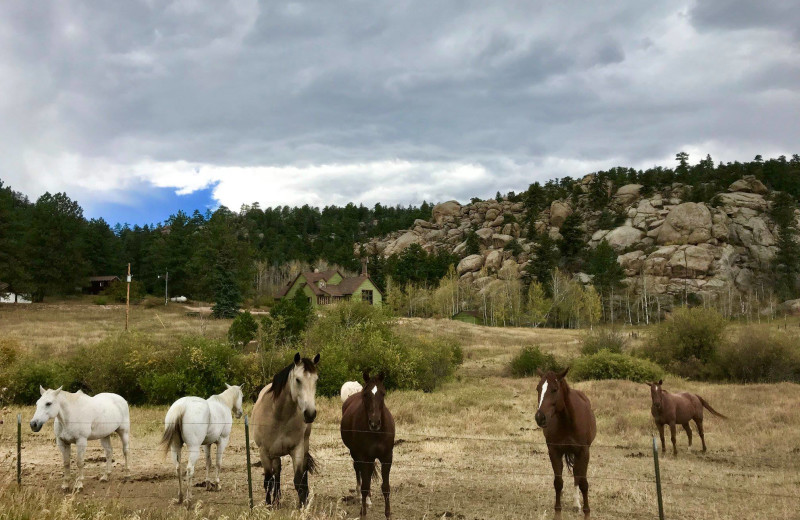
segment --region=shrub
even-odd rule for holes
[[[614,353],[622,353],[627,346],[627,342],[624,336],[619,330],[612,328],[602,328],[589,333],[583,338],[583,343],[581,351],[582,355],[591,355],[603,350],[607,350]]]
[[[19,358],[17,362],[7,368],[3,376],[7,378],[3,387],[7,389],[4,393],[8,402],[30,405],[36,402],[40,396],[40,386],[47,388],[56,388],[63,385],[68,388],[72,383],[69,373],[62,365],[50,360],[42,360],[27,356]]]
[[[510,363],[510,368],[511,374],[515,377],[529,377],[534,375],[537,371],[558,370],[560,367],[555,358],[552,354],[542,352],[538,346],[527,346],[522,348],[518,354],[513,357]]]
[[[785,381],[800,382],[800,345],[787,336],[756,328],[746,328],[741,330],[737,337],[723,346],[719,353],[719,364],[726,377],[734,381],[744,383],[752,383],[761,382],[768,383]]]
[[[258,332],[258,324],[252,314],[248,311],[244,311],[237,316],[233,321],[228,331],[228,340],[235,346],[242,348],[255,338]]]
[[[361,380],[361,372],[366,369],[372,373],[385,372],[385,386],[390,389],[414,389],[430,392],[451,376],[463,357],[460,347],[454,340],[412,335],[397,331],[393,320],[386,310],[360,302],[343,302],[326,308],[323,316],[314,323],[307,333],[305,340],[307,353],[320,352],[323,367],[320,371],[317,389],[321,395],[337,395],[342,384],[349,380]]]
[[[282,342],[291,341],[299,338],[310,322],[313,315],[313,309],[306,295],[301,291],[297,291],[292,298],[285,297],[278,301],[270,310],[270,315],[263,321],[267,322],[278,319],[282,320],[279,327],[271,327],[278,329],[278,333],[277,340]],[[269,322],[264,325],[270,327]]]
[[[606,350],[602,350],[592,355],[578,358],[572,362],[570,373],[571,377],[577,381],[586,380],[621,379],[639,382],[644,382],[657,380],[663,377],[664,371],[657,365],[650,361],[633,357],[628,355],[616,353]]]
[[[716,364],[718,351],[726,325],[725,319],[716,311],[712,309],[682,307],[674,311],[672,317],[658,325],[653,336],[653,341],[641,351],[644,355],[673,373],[686,377],[698,379],[706,379],[719,377],[719,369]]]
[[[163,297],[149,295],[145,297],[142,301],[142,305],[146,308],[150,309],[165,305]]]
[[[127,293],[127,282],[119,280],[115,280],[102,292],[100,296],[108,300],[115,302],[123,303],[126,301]],[[132,280],[130,286],[130,302],[135,304],[141,301],[145,296],[145,291],[144,286],[139,280]]]

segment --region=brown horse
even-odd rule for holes
[[[308,499],[308,474],[315,471],[315,462],[309,451],[309,440],[313,422],[316,416],[315,397],[318,376],[317,367],[320,357],[318,353],[313,360],[301,357],[299,352],[294,356],[294,361],[274,376],[273,381],[262,390],[253,408],[253,439],[258,447],[261,462],[264,469],[264,484],[267,505],[274,502],[275,507],[279,506],[281,491],[280,477],[281,473],[281,456],[291,455],[294,468],[294,483],[299,499],[299,507],[303,507]]]
[[[363,376],[365,383],[363,390],[348,397],[342,407],[341,436],[344,444],[350,450],[357,481],[357,490],[360,489],[362,498],[360,514],[361,519],[366,518],[371,483],[376,467],[375,459],[381,462],[382,490],[385,502],[385,514],[387,519],[391,518],[389,477],[392,464],[395,435],[395,423],[392,415],[384,403],[385,391],[383,373],[371,378],[368,371],[364,371]]]
[[[662,447],[662,453],[666,452],[664,429],[665,424],[669,424],[674,455],[677,456],[676,437],[676,424],[681,424],[687,433],[689,446],[692,446],[692,433],[689,422],[694,419],[702,444],[702,451],[706,453],[706,444],[704,439],[703,418],[703,407],[707,409],[714,415],[727,420],[727,417],[717,412],[699,395],[688,393],[672,393],[664,391],[662,387],[663,379],[655,383],[645,383],[650,386],[652,403],[651,412],[659,431]]]
[[[561,518],[561,494],[563,486],[563,458],[573,474],[574,478],[576,507],[583,510],[585,520],[590,517],[587,473],[590,455],[590,446],[596,436],[596,422],[589,400],[583,392],[570,388],[565,378],[569,367],[559,374],[549,371],[545,373],[537,371],[541,378],[537,388],[539,406],[535,416],[536,421],[543,431],[554,475],[555,501],[555,518]],[[581,493],[583,500],[582,507],[580,501]]]

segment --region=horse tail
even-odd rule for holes
[[[575,455],[572,453],[565,453],[564,457],[565,459],[566,464],[571,474],[572,472],[573,474],[573,470],[575,462]]]
[[[377,483],[379,480],[380,475],[380,470],[379,465],[377,461],[374,462],[374,467],[372,475],[372,482]]]
[[[317,473],[319,469],[318,464],[316,460],[309,451],[306,454],[306,470],[308,474],[313,474]]]
[[[170,408],[165,419],[165,430],[159,445],[163,451],[165,457],[174,444],[183,445],[182,428],[182,416],[185,410],[183,403]]]
[[[712,408],[708,402],[704,400],[701,396],[697,395],[698,398],[703,406],[708,410],[714,415],[723,419],[728,419],[728,417],[718,412]]]

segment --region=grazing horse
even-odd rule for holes
[[[545,373],[537,371],[541,378],[537,387],[538,408],[534,418],[542,430],[548,447],[549,456],[554,473],[555,503],[555,518],[561,518],[561,504],[563,457],[568,467],[572,470],[574,478],[576,507],[581,510],[580,495],[583,499],[582,508],[585,520],[590,518],[587,472],[590,456],[590,446],[596,436],[596,423],[589,399],[583,392],[570,388],[565,378],[569,367],[559,374],[549,371]]]
[[[340,395],[342,403],[346,402],[347,399],[353,394],[361,392],[363,389],[362,385],[356,381],[348,381],[343,384],[340,391]]]
[[[206,462],[206,490],[220,490],[220,481],[219,477],[223,453],[229,441],[232,427],[232,410],[238,419],[243,415],[242,406],[243,393],[240,386],[233,386],[226,384],[226,391],[206,399],[191,396],[178,399],[169,409],[165,418],[165,430],[160,442],[165,454],[170,451],[174,462],[179,485],[178,503],[191,502],[192,480],[201,445],[205,448]],[[186,492],[184,497],[183,482],[180,469],[181,450],[184,444],[188,445],[188,454],[185,475]],[[211,444],[217,444],[216,459],[216,474],[214,482],[210,480],[211,457]]]
[[[281,494],[281,456],[291,455],[294,468],[294,484],[299,500],[298,506],[302,508],[308,501],[308,473],[313,473],[317,465],[309,452],[309,440],[313,422],[316,416],[315,397],[318,376],[317,371],[320,355],[316,355],[313,360],[301,358],[299,351],[295,356],[293,362],[275,375],[272,382],[261,391],[253,409],[253,438],[259,449],[260,460],[264,469],[264,485],[267,503],[279,506]]]
[[[703,418],[703,407],[707,409],[716,416],[727,420],[727,417],[717,412],[700,395],[688,393],[672,393],[662,390],[663,379],[653,383],[645,383],[650,386],[652,399],[651,412],[659,431],[662,447],[662,453],[666,452],[664,428],[665,424],[669,424],[673,449],[673,455],[677,456],[676,437],[676,424],[681,424],[686,432],[689,446],[692,446],[692,433],[689,422],[694,419],[702,444],[702,451],[706,453],[706,444],[704,439]]]
[[[395,424],[393,416],[384,403],[385,392],[383,372],[373,378],[365,370],[363,376],[365,384],[362,391],[352,394],[342,405],[341,436],[346,447],[350,450],[357,481],[357,489],[361,490],[362,502],[360,516],[362,520],[366,518],[367,506],[372,504],[369,499],[371,482],[376,468],[375,459],[381,462],[382,490],[385,502],[385,517],[391,518],[389,477],[392,464],[395,433]]]
[[[83,490],[84,466],[84,455],[88,440],[99,439],[105,451],[106,461],[106,468],[99,480],[107,482],[111,469],[113,453],[110,436],[116,432],[121,439],[125,461],[125,479],[129,478],[129,455],[130,419],[128,403],[121,396],[111,393],[105,393],[89,396],[80,391],[73,393],[62,391],[61,387],[56,390],[40,388],[41,398],[37,401],[35,414],[30,422],[31,429],[37,433],[53,417],[57,445],[63,455],[63,472],[62,490],[70,489],[70,469],[71,445],[76,443],[78,476],[73,489],[77,491]]]

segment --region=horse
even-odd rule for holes
[[[87,441],[99,439],[105,451],[106,467],[99,481],[108,481],[111,470],[113,454],[110,436],[115,433],[120,436],[125,461],[124,476],[126,480],[130,478],[129,462],[130,416],[128,404],[121,396],[111,393],[101,393],[91,397],[80,391],[73,393],[63,391],[61,386],[57,389],[45,389],[40,386],[40,398],[36,404],[36,411],[30,422],[31,431],[39,432],[50,419],[54,417],[54,429],[57,445],[63,456],[63,477],[61,489],[66,491],[70,489],[70,469],[71,445],[76,443],[78,476],[73,487],[74,491],[83,490],[84,468],[84,455],[87,445]]]
[[[348,381],[343,384],[341,388],[340,395],[342,403],[346,402],[347,399],[353,394],[361,392],[363,389],[362,385],[356,381]]]
[[[662,453],[666,452],[664,428],[665,424],[669,424],[674,456],[677,456],[676,437],[676,424],[681,424],[686,432],[689,446],[692,446],[692,433],[689,422],[694,419],[702,444],[702,451],[707,452],[706,444],[704,439],[703,418],[703,408],[707,409],[716,416],[727,420],[727,417],[714,410],[700,395],[688,393],[672,393],[662,390],[663,379],[658,381],[645,383],[650,387],[652,404],[651,413],[659,430],[662,447]]]
[[[537,387],[538,407],[535,417],[536,422],[543,432],[548,448],[549,456],[554,473],[555,503],[555,518],[561,518],[561,503],[563,459],[572,471],[574,479],[576,508],[580,511],[582,507],[585,519],[590,519],[587,472],[590,456],[590,447],[596,435],[596,423],[589,399],[583,392],[570,388],[565,378],[570,367],[558,374],[551,371],[544,373],[537,371],[541,378]],[[582,506],[580,501],[581,494],[583,499]]]
[[[281,489],[280,481],[281,473],[281,456],[291,455],[294,468],[294,484],[299,500],[298,507],[302,508],[308,502],[308,474],[316,471],[316,462],[309,452],[309,440],[312,428],[312,424],[316,417],[315,396],[318,376],[317,368],[320,358],[319,353],[311,360],[301,357],[299,351],[292,362],[274,376],[272,382],[262,389],[253,409],[253,438],[259,449],[259,454],[264,472],[264,486],[267,504],[280,505]]]
[[[220,481],[219,477],[224,450],[228,444],[232,427],[232,410],[238,419],[243,415],[242,406],[243,393],[240,386],[233,386],[226,384],[226,391],[206,399],[191,396],[180,398],[171,405],[165,417],[165,428],[161,443],[165,456],[170,450],[175,467],[179,485],[178,503],[183,503],[185,498],[187,505],[191,500],[192,479],[194,475],[195,464],[199,456],[200,445],[204,447],[206,458],[206,490],[211,491],[220,489]],[[181,476],[180,465],[181,451],[184,444],[188,445],[188,456],[185,474],[186,492],[184,497],[183,482]],[[211,457],[211,444],[217,444],[216,459],[216,473],[214,482],[210,481]]]
[[[376,468],[376,458],[381,464],[382,488],[385,504],[385,515],[387,519],[391,518],[389,477],[393,459],[393,450],[395,438],[395,424],[393,416],[384,403],[385,391],[383,373],[371,378],[369,372],[364,370],[363,375],[365,385],[362,391],[352,394],[343,404],[340,430],[343,443],[350,451],[356,476],[357,488],[361,490],[362,500],[360,514],[362,520],[366,518],[367,508],[370,504],[370,484]]]

